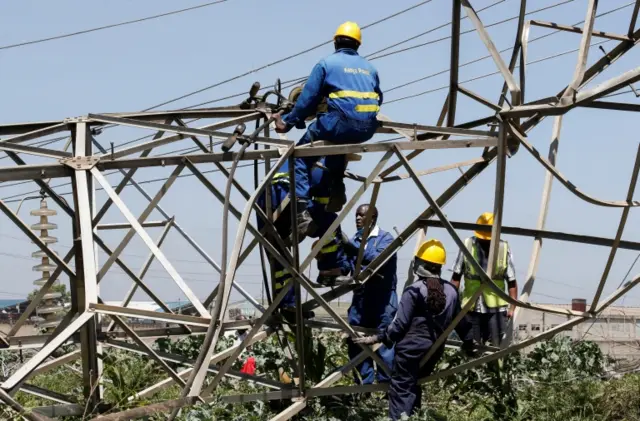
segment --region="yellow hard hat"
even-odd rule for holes
[[[481,215],[477,218],[476,224],[486,225],[491,226],[494,221],[494,217],[493,213],[486,212]],[[479,238],[485,240],[491,240],[491,230],[487,231],[474,231],[475,236]]]
[[[439,240],[435,239],[429,239],[422,244],[416,253],[416,257],[422,260],[433,263],[439,265],[444,265],[446,262],[446,251],[443,245]]]
[[[342,36],[347,37],[356,40],[361,45],[361,31],[359,26],[355,22],[347,21],[339,26],[334,35],[334,41],[337,37]]]

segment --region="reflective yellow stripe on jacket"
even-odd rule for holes
[[[464,306],[482,284],[480,277],[471,264],[465,258],[464,287],[462,305]],[[508,244],[502,240],[499,247],[498,256],[493,283],[504,292],[505,284],[504,276],[507,269],[508,261]],[[487,288],[483,293],[483,297],[486,307],[490,308],[505,307],[508,303],[497,295],[491,290]],[[474,242],[472,238],[465,239],[465,246],[471,253],[475,260],[479,262],[479,254],[477,242]]]
[[[348,98],[369,99],[374,99],[379,100],[379,95],[375,92],[362,92],[356,91],[345,90],[333,92],[329,94],[329,98],[335,99],[342,98]]]

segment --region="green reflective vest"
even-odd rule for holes
[[[462,304],[463,307],[482,284],[479,274],[478,274],[465,256],[464,281],[464,286]],[[501,290],[505,291],[505,283],[504,276],[506,272],[508,263],[508,244],[504,241],[500,241],[496,266],[495,273],[493,281]],[[492,290],[487,288],[483,291],[483,295],[485,306],[489,308],[496,308],[509,305],[506,301],[495,294]],[[466,238],[465,245],[475,259],[480,263],[479,254],[479,244],[471,238]]]

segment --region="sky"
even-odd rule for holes
[[[192,0],[179,3],[161,0],[83,2],[76,0],[45,2],[28,1],[0,3],[0,93],[0,124],[59,119],[93,113],[137,111],[246,73],[328,41],[339,24],[350,19],[364,26],[417,4],[416,0],[386,2],[326,0],[322,2],[234,0],[162,18],[12,49],[4,46],[134,19],[201,4]],[[425,45],[371,60],[378,69],[386,101],[381,112],[394,121],[435,125],[445,97],[448,80],[451,1],[434,0],[364,30],[361,54],[367,55],[421,33],[429,32],[374,56],[408,47]],[[639,142],[631,113],[577,109],[564,116],[557,167],[581,190],[600,199],[624,200]],[[532,301],[563,304],[576,297],[591,300],[602,275],[610,249],[545,240]],[[177,180],[160,204],[218,264],[221,256],[222,206],[191,176]],[[530,43],[527,61],[559,56],[527,67],[526,102],[554,95],[572,80],[580,34],[560,33]],[[509,226],[536,227],[545,170],[524,148],[508,160],[503,223]],[[554,181],[547,228],[552,230],[614,238],[622,210],[588,204]],[[163,109],[182,108],[247,91],[255,80],[265,85],[306,76],[317,61],[333,51],[329,44],[167,105]],[[35,287],[31,282],[40,276],[30,268],[38,263],[30,254],[37,249],[4,216],[0,220],[0,299],[22,298]],[[386,231],[401,230],[429,205],[410,179],[383,185],[378,200],[379,226]],[[219,274],[173,229],[161,249],[199,297],[205,298],[219,280]],[[472,222],[483,212],[493,210],[495,168],[493,164],[443,208],[450,220]],[[515,0],[472,1],[479,12],[498,50],[512,48],[519,2]],[[574,25],[584,20],[587,0],[541,0],[529,3],[528,11],[550,7],[527,18]],[[460,63],[473,62],[460,70],[461,82],[497,71],[491,59],[474,61],[488,54],[478,35],[472,31],[461,37]],[[600,3],[598,14],[628,6],[598,18],[595,29],[626,34],[633,1],[610,0]],[[420,170],[479,157],[481,149],[467,150],[427,151],[412,162]],[[149,285],[166,301],[185,300],[161,266],[154,262],[147,276]],[[236,281],[257,298],[261,296],[262,278],[258,254],[254,253],[238,272]],[[533,239],[504,235],[512,247],[518,279],[524,285]],[[101,294],[104,300],[119,300],[132,282],[116,267],[101,281]],[[620,285],[638,252],[619,250],[605,288],[605,296]],[[469,81],[464,86],[497,103],[502,83],[500,75]],[[119,128],[105,131],[96,138],[103,146],[118,145],[153,132]],[[38,190],[34,183],[0,183],[0,194],[16,211],[25,192]],[[460,175],[457,169],[421,177],[431,195],[438,196]],[[459,95],[456,123],[488,116],[491,110]],[[587,86],[591,87],[638,65],[639,53],[633,50]],[[547,152],[553,121],[548,118],[529,133],[529,141],[545,156]],[[56,249],[64,256],[72,242],[69,218],[60,212],[52,221],[58,224]],[[125,251],[122,259],[137,272],[149,252],[137,236]],[[411,238],[399,252],[398,288],[402,287],[416,242]],[[442,239],[448,254],[447,269],[453,264],[458,249],[444,230],[431,228],[426,236]],[[351,171],[367,176],[382,154],[371,153],[349,166]],[[622,239],[640,239],[640,213],[632,208]],[[134,214],[140,213],[147,202],[130,186],[121,195]],[[174,168],[140,169],[135,178],[140,181],[166,177]],[[37,200],[25,200],[18,213],[28,224],[37,222],[28,212],[38,206]],[[253,187],[253,167],[239,168],[238,179],[250,191]],[[640,306],[640,292],[633,291],[619,304]],[[113,249],[125,233],[102,232]],[[124,222],[123,216],[114,208],[105,215],[105,222]],[[161,154],[190,147],[186,141],[158,149]],[[351,235],[355,229],[354,217],[348,216],[342,226]],[[535,26],[530,32],[530,40],[552,32]],[[626,93],[611,100],[638,103],[635,95]],[[223,190],[224,177],[212,172],[208,178]],[[590,48],[589,65],[602,56],[601,50]],[[162,183],[147,182],[144,186],[153,196]],[[236,221],[231,217],[229,228],[231,245],[236,234]],[[238,104],[242,97],[214,103],[210,106]],[[246,203],[234,192],[233,201],[240,210]],[[360,184],[347,180],[348,193],[352,194]],[[309,239],[300,246],[304,257],[311,244]],[[98,207],[105,201],[105,193],[97,191]],[[303,133],[292,130],[288,139],[297,140]],[[147,231],[155,239],[162,229],[152,228]],[[465,18],[461,30],[468,31],[473,26]],[[616,43],[611,41],[601,44],[608,52]],[[164,219],[157,211],[148,220]],[[640,272],[639,263],[626,279]],[[508,63],[511,50],[501,54]],[[2,159],[0,166],[10,166],[10,160]],[[114,185],[120,176],[107,176]],[[64,184],[65,180],[53,180],[50,185]],[[26,162],[37,163],[39,158],[28,157]],[[369,190],[359,203],[370,200]],[[202,171],[213,169],[213,165],[202,165]],[[235,291],[231,301],[242,299]],[[395,87],[422,78],[409,86]],[[139,292],[135,299],[148,299]],[[56,191],[69,192],[68,185]],[[100,252],[99,263],[107,258]],[[471,233],[458,231],[463,238]]]

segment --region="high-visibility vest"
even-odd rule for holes
[[[464,286],[462,304],[463,307],[483,283],[480,280],[480,276],[470,263],[465,257]],[[504,276],[506,272],[508,264],[508,243],[504,241],[500,241],[498,253],[498,257],[493,281],[501,290],[505,291],[505,283]],[[508,303],[487,287],[483,292],[484,304],[489,308],[496,308],[508,305]],[[475,259],[480,263],[479,254],[479,244],[471,238],[465,239],[465,245]]]

